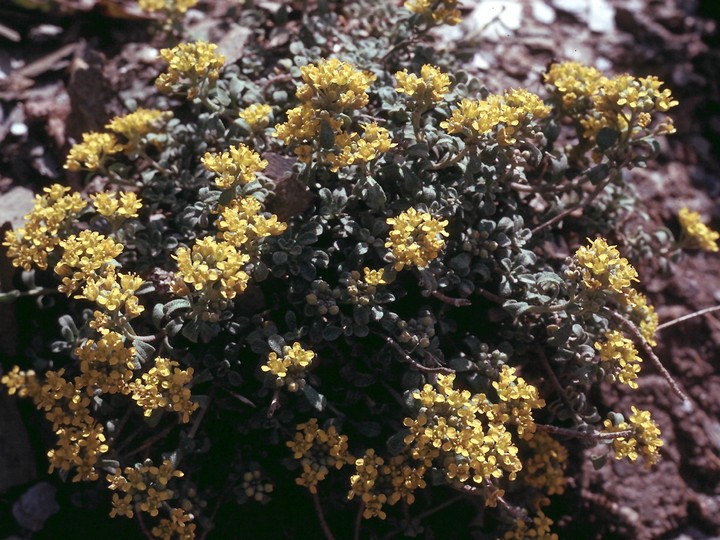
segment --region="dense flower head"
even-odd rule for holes
[[[105,217],[112,223],[120,222],[130,218],[138,218],[138,212],[142,207],[142,200],[138,198],[137,194],[133,192],[120,192],[108,193],[106,192],[94,194],[90,196],[93,205],[99,214]]]
[[[441,122],[440,126],[451,134],[460,134],[472,140],[497,131],[495,136],[499,144],[506,146],[514,144],[519,136],[526,133],[534,120],[547,117],[551,110],[538,96],[524,89],[507,90],[504,95],[492,95],[483,100],[464,99],[452,111],[451,117],[446,121]]]
[[[161,74],[156,81],[156,87],[162,92],[172,92],[177,84],[183,83],[187,85],[188,98],[191,99],[199,95],[201,85],[206,82],[213,82],[218,78],[225,61],[225,57],[217,52],[218,45],[200,40],[193,43],[181,43],[171,49],[162,49],[159,54],[169,65],[166,73]]]
[[[631,435],[614,438],[612,444],[616,459],[620,460],[626,457],[634,463],[641,455],[644,459],[646,469],[658,462],[660,448],[664,442],[659,438],[661,431],[652,418],[650,411],[638,409],[632,405],[632,413],[628,422],[620,422],[616,424],[609,418],[604,421],[604,432],[613,433],[630,430]]]
[[[545,406],[545,401],[540,397],[537,388],[527,383],[522,377],[518,377],[515,373],[515,368],[504,364],[500,370],[498,380],[492,383],[500,400],[501,409],[511,422],[517,426],[518,435],[525,439],[531,438],[536,429],[532,414],[532,409],[539,409]]]
[[[368,448],[362,458],[355,459],[355,472],[350,479],[350,489],[347,496],[349,501],[357,496],[363,504],[363,518],[368,519],[373,517],[386,518],[386,514],[382,507],[386,504],[393,505],[402,500],[411,505],[415,500],[414,491],[427,487],[424,477],[427,468],[423,465],[414,465],[406,454],[396,455],[387,460],[376,454],[374,449]]]
[[[342,167],[348,166],[358,163],[368,163],[397,145],[393,142],[387,129],[379,126],[376,122],[361,125],[364,132],[361,136],[353,132],[340,132],[336,134],[335,145],[339,150],[326,152],[326,158],[332,172],[336,172]]]
[[[456,25],[461,22],[461,15],[458,7],[459,0],[408,0],[403,4],[406,9],[412,12],[420,15],[427,20],[439,25],[443,24]]]
[[[659,90],[663,83],[656,77],[637,78],[627,74],[603,81],[593,95],[593,110],[580,120],[584,130],[583,137],[593,141],[602,128],[610,128],[632,137],[651,133],[658,134],[669,134],[675,131],[671,119],[666,118],[650,131],[654,115],[659,112],[664,113],[679,103],[673,99],[669,89]]]
[[[313,418],[306,422],[297,425],[297,431],[293,440],[285,443],[293,453],[293,457],[300,461],[303,471],[300,477],[295,480],[297,484],[308,488],[311,493],[317,493],[317,484],[326,478],[331,468],[341,469],[345,465],[351,463],[355,460],[348,451],[348,436],[338,434],[334,425],[329,426],[327,430],[320,428],[317,419]]]
[[[123,251],[123,245],[115,242],[112,238],[107,237],[95,231],[84,230],[78,235],[72,235],[60,242],[60,246],[64,249],[62,257],[55,267],[55,273],[62,277],[62,283],[57,289],[69,296],[88,280],[97,277],[97,272],[108,265]]]
[[[35,196],[34,208],[24,218],[24,226],[14,231],[6,231],[3,244],[8,248],[8,257],[12,258],[13,267],[21,267],[28,272],[33,266],[45,270],[48,264],[47,257],[61,242],[64,230],[71,225],[78,215],[87,205],[79,193],[65,194],[71,189],[57,184],[44,188],[44,194]]]
[[[367,285],[374,286],[386,284],[384,273],[384,269],[376,270],[372,270],[366,266],[363,270],[364,276],[363,280]]]
[[[18,397],[32,397],[38,394],[41,387],[33,370],[23,371],[17,365],[3,375],[0,381],[7,389],[9,395],[13,395],[17,393]]]
[[[229,189],[234,186],[247,184],[256,180],[256,174],[267,168],[268,162],[261,159],[260,155],[245,145],[241,144],[237,146],[230,146],[228,151],[220,153],[206,153],[202,159],[203,164],[207,170],[213,172],[217,175],[215,181],[218,187],[222,189]]]
[[[247,123],[253,131],[258,131],[266,128],[269,124],[272,111],[272,106],[265,104],[253,104],[238,113],[238,117]]]
[[[231,204],[222,208],[220,217],[217,222],[218,233],[222,239],[245,253],[256,253],[264,238],[280,235],[286,230],[288,224],[278,221],[277,216],[273,214],[268,217],[262,216],[263,204],[251,195],[239,200],[233,200]]]
[[[429,64],[426,64],[421,67],[420,77],[414,74],[409,74],[406,69],[395,74],[397,84],[396,91],[406,95],[421,108],[428,108],[442,101],[449,90],[450,84],[450,78],[437,67]]]
[[[681,240],[681,245],[685,244],[689,247],[697,247],[702,250],[710,252],[716,252],[719,250],[717,242],[720,237],[720,233],[713,230],[702,222],[700,214],[683,207],[678,214],[683,236]]]
[[[194,371],[192,367],[185,370],[180,369],[178,362],[164,358],[160,357],[155,359],[154,366],[140,377],[129,384],[129,388],[137,405],[143,408],[145,416],[151,416],[156,409],[164,409],[180,413],[183,423],[189,422],[190,414],[197,409],[199,405],[191,400],[191,391],[189,386],[192,381]]]
[[[622,333],[614,330],[606,333],[603,341],[596,342],[594,346],[599,353],[602,368],[609,374],[617,378],[620,382],[626,384],[635,390],[638,386],[635,381],[641,369],[640,364],[643,360],[638,356],[638,352],[630,339],[624,337]]]
[[[539,489],[547,495],[562,494],[565,490],[566,479],[564,474],[567,466],[568,456],[567,448],[548,434],[544,432],[536,432],[531,439],[526,442],[530,452],[529,456],[524,462],[522,477],[524,483],[528,485]]]
[[[83,139],[81,143],[77,143],[70,149],[65,163],[64,168],[71,171],[79,171],[84,170],[95,171],[103,167],[107,157],[123,150],[123,146],[118,141],[114,135],[106,133],[88,132],[83,134]]]
[[[407,265],[425,267],[433,260],[438,257],[440,251],[445,245],[444,237],[449,236],[445,229],[448,224],[447,220],[439,220],[426,212],[419,212],[412,207],[394,218],[389,218],[385,221],[393,227],[384,246],[391,249],[394,260],[394,268],[399,271]]]
[[[282,357],[274,352],[270,352],[266,363],[261,366],[262,371],[274,375],[276,386],[287,386],[289,391],[294,392],[302,388],[305,384],[304,378],[306,374],[306,370],[312,362],[315,356],[314,352],[310,350],[305,350],[300,343],[296,342],[291,346],[284,346]]]
[[[657,345],[655,338],[659,324],[658,316],[653,306],[648,302],[646,296],[632,288],[627,291],[624,300],[630,308],[630,318],[639,328],[641,334],[645,341],[653,347]]]
[[[201,291],[212,300],[220,297],[230,300],[245,290],[249,281],[249,276],[243,269],[250,259],[249,255],[238,251],[234,246],[227,242],[219,242],[210,236],[202,239],[197,240],[191,249],[183,247],[179,248],[174,256],[178,264],[178,269],[173,287],[176,294],[183,294],[189,292],[188,287],[197,292]]]
[[[158,133],[162,127],[165,120],[172,116],[172,113],[151,109],[140,108],[133,112],[119,117],[115,117],[104,127],[118,135],[122,135],[128,142],[124,146],[126,151],[134,150],[139,144],[142,138],[151,133]]]
[[[605,291],[623,294],[628,292],[633,281],[638,281],[637,273],[633,266],[626,259],[621,257],[615,246],[610,246],[602,237],[591,241],[589,246],[581,246],[576,253],[577,261],[582,268],[583,282],[586,288],[592,291]]]
[[[563,108],[570,113],[580,113],[593,106],[593,97],[607,81],[606,77],[599,71],[593,67],[586,66],[577,62],[553,63],[543,78],[550,88],[552,93],[556,94],[560,97]]]
[[[159,12],[183,14],[187,12],[187,10],[195,6],[198,2],[198,0],[138,0],[139,7],[144,11],[151,13]]]
[[[245,472],[242,477],[242,481],[240,488],[245,497],[249,499],[253,499],[257,502],[264,504],[270,501],[270,495],[274,489],[273,483],[263,475],[262,471],[258,468],[251,468],[251,470]]]
[[[367,105],[369,98],[367,91],[376,78],[373,74],[361,71],[350,64],[335,58],[322,59],[314,64],[309,64],[300,68],[303,82],[296,92],[298,99],[303,102],[310,103],[316,109],[337,112],[348,109],[359,109]]]
[[[193,540],[196,535],[196,524],[192,522],[193,516],[181,508],[173,508],[170,512],[170,519],[162,518],[159,522],[157,526],[152,528],[151,532],[154,537],[165,540],[169,540],[177,538],[181,540]]]
[[[87,340],[75,350],[75,354],[80,362],[80,375],[74,379],[77,388],[86,388],[87,395],[93,395],[96,388],[107,394],[121,393],[126,395],[130,390],[128,386],[133,376],[135,349],[125,345],[122,335],[115,332],[109,332],[96,341],[91,339]]]
[[[415,418],[405,418],[404,423],[409,432],[404,441],[409,447],[409,455],[426,467],[436,466],[443,470],[449,482],[463,484],[472,481],[476,485],[483,485],[492,478],[501,478],[507,473],[510,480],[515,478],[522,465],[518,457],[518,449],[504,423],[505,417],[502,406],[491,403],[484,394],[472,394],[466,390],[455,390],[454,385],[455,375],[438,375],[438,389],[429,384],[411,394],[421,407]]]
[[[80,427],[66,425],[56,430],[57,442],[56,447],[48,451],[47,455],[50,463],[49,472],[51,473],[56,469],[64,471],[68,471],[75,467],[76,475],[72,478],[73,482],[97,480],[99,476],[95,466],[102,455],[109,450],[103,431],[103,427],[97,422]]]
[[[514,530],[508,531],[504,535],[503,540],[525,540],[528,538],[540,540],[558,540],[558,535],[551,532],[550,528],[554,521],[548,517],[539,509],[537,515],[532,518],[532,523],[529,524],[519,517],[516,521]]]

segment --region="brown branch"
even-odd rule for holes
[[[535,424],[537,430],[557,435],[597,442],[599,440],[614,439],[622,437],[628,437],[632,435],[632,430],[629,429],[616,432],[601,432],[595,431],[591,433],[584,432],[573,429],[564,428],[556,426],[543,424]]]
[[[571,412],[578,423],[582,423],[583,419],[574,408],[568,397],[557,376],[551,366],[543,349],[539,347],[538,353],[544,368],[557,392],[559,393],[561,399],[569,411]]]
[[[674,393],[692,409],[692,403],[688,397],[666,368],[663,365],[643,336],[637,327],[632,322],[621,315],[612,311],[608,310],[610,319],[618,323],[630,333],[636,343],[640,345],[650,359],[653,365],[659,370],[661,374],[666,380]]]
[[[475,291],[477,294],[485,298],[501,305],[507,300],[503,298],[482,288],[476,288]]]
[[[399,344],[395,342],[392,338],[386,336],[386,342],[400,354],[405,361],[420,371],[427,373],[435,373],[454,374],[456,371],[446,367],[430,367],[420,364],[409,356]]]
[[[720,305],[707,308],[688,314],[666,322],[662,324],[660,324],[657,328],[658,331],[663,329],[696,317],[700,316],[720,310]]]
[[[162,431],[146,440],[144,443],[134,450],[126,454],[126,458],[137,454],[145,450],[150,447],[156,442],[162,439],[168,435],[176,426],[176,423],[166,427]]]
[[[336,540],[326,521],[319,498],[318,493],[313,493],[312,496],[315,509],[322,529],[325,536],[327,540]]]
[[[462,298],[453,298],[446,295],[438,291],[434,291],[432,294],[434,297],[447,304],[451,305],[455,307],[463,307],[473,305],[468,299]]]
[[[358,508],[355,519],[354,531],[353,540],[360,540],[360,534],[364,507],[364,503],[360,500],[358,503]]]

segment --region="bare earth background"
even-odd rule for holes
[[[541,93],[541,74],[551,60],[576,60],[612,73],[655,74],[667,83],[681,104],[671,112],[679,132],[664,143],[661,158],[645,170],[632,171],[634,180],[647,203],[651,229],[663,224],[677,231],[676,212],[684,205],[701,212],[717,231],[720,224],[720,5],[716,0],[464,0],[466,19],[462,27],[441,29],[438,38],[468,60],[468,68],[493,91],[522,86]],[[67,178],[61,167],[68,148],[85,131],[101,128],[111,116],[125,112],[121,104],[129,98],[145,103],[160,67],[149,24],[131,0],[56,0],[69,11],[62,15],[19,8],[14,0],[1,0],[0,5],[0,226],[18,226],[32,205],[32,194],[57,181],[82,190],[78,177]],[[720,318],[716,312],[664,329],[658,339],[657,354],[695,402],[695,411],[682,411],[661,377],[647,365],[636,392],[601,385],[594,400],[616,410],[629,410],[630,403],[651,409],[664,434],[663,460],[652,470],[615,461],[595,472],[589,459],[594,449],[571,448],[570,489],[551,507],[561,539],[720,539]],[[10,533],[19,514],[31,522],[58,505],[49,484],[42,452],[31,445],[26,410],[0,393],[0,524],[0,536]],[[663,322],[720,303],[719,255],[691,254],[666,277],[650,266],[639,268],[642,281]],[[249,34],[233,22],[239,1],[205,1],[188,16],[190,31],[220,43],[230,61],[239,57]],[[0,362],[4,371],[18,360],[32,338],[19,306],[0,304]],[[290,26],[297,23],[303,2],[255,1],[270,12],[289,4]],[[0,287],[9,288],[16,276],[4,256],[0,261]],[[36,538],[58,538],[49,532],[67,507],[78,503],[57,497],[62,510]]]

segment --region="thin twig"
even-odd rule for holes
[[[720,310],[720,305],[700,310],[677,318],[666,322],[658,326],[656,330],[661,330],[687,320],[710,313]]]
[[[583,432],[578,430],[543,424],[535,424],[536,428],[540,431],[558,435],[592,441],[595,441],[609,439],[614,439],[622,437],[628,437],[632,435],[632,430],[629,429],[615,432],[601,432],[595,431],[591,433]]]
[[[239,401],[253,408],[257,408],[257,406],[248,398],[237,393],[226,388],[220,388]]]
[[[147,528],[144,522],[144,520],[142,516],[142,511],[137,511],[136,514],[137,520],[140,526],[142,532],[145,537],[152,540],[154,537]]]
[[[267,418],[271,418],[280,406],[280,392],[279,388],[276,388],[273,394],[270,405],[269,405],[267,413]]]
[[[617,322],[627,330],[632,336],[635,342],[640,344],[643,349],[652,362],[666,380],[675,394],[692,408],[692,403],[669,372],[663,365],[650,346],[644,338],[637,327],[630,321],[621,315],[612,311],[608,311],[610,318]]]
[[[582,423],[583,421],[582,417],[575,410],[557,376],[551,366],[544,351],[540,348],[538,352],[541,362],[551,381],[556,390],[559,394],[561,399],[567,408],[573,415],[578,423]]]
[[[463,307],[473,305],[468,299],[464,298],[453,298],[446,295],[438,291],[434,291],[432,294],[434,297],[447,304],[451,305],[455,307]]]
[[[531,233],[534,235],[560,221],[575,211],[579,209],[587,206],[597,198],[610,181],[610,177],[609,177],[600,183],[586,200],[582,200],[561,212],[552,218],[532,229]]]
[[[173,424],[168,426],[160,432],[146,440],[144,443],[134,450],[126,454],[126,458],[137,454],[145,450],[153,445],[157,441],[162,439],[170,433],[177,425]]]
[[[450,506],[455,503],[466,499],[465,495],[458,495],[458,496],[445,500],[444,502],[425,511],[417,515],[414,519],[420,521]],[[397,531],[392,531],[382,538],[384,540],[390,540],[400,533]]]
[[[395,342],[392,338],[386,336],[386,342],[402,356],[405,361],[420,371],[428,373],[435,373],[454,374],[455,371],[446,367],[430,367],[420,364],[409,356],[399,344]]]
[[[319,498],[318,493],[313,493],[312,496],[317,516],[320,522],[321,527],[325,536],[327,540],[336,540],[326,521]]]
[[[200,413],[196,417],[194,421],[190,431],[188,435],[189,439],[193,439],[196,435],[200,425],[211,404],[214,397],[215,391],[215,386],[211,390],[211,391],[207,401],[204,407],[201,407]]]
[[[364,503],[360,500],[358,503],[358,508],[355,519],[354,533],[353,538],[355,540],[360,540],[360,534],[362,522],[363,513],[364,509]]]
[[[505,303],[506,300],[501,297],[482,288],[476,288],[475,291],[477,294],[485,298],[501,305]]]

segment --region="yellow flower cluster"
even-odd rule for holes
[[[252,131],[259,131],[266,128],[269,125],[270,117],[272,110],[271,106],[264,104],[253,104],[239,112],[238,116],[249,125]]]
[[[133,398],[140,407],[144,409],[144,416],[150,416],[157,409],[171,410],[179,413],[184,423],[189,422],[190,414],[200,406],[191,400],[191,393],[189,385],[192,381],[194,371],[191,367],[186,370],[180,370],[178,362],[159,357],[155,361],[155,365],[139,379],[132,381],[128,386]]]
[[[386,284],[384,273],[384,269],[376,270],[372,270],[366,266],[363,270],[364,274],[364,282],[369,286],[376,286]]]
[[[719,250],[717,242],[720,237],[720,233],[711,229],[701,221],[701,215],[697,212],[691,211],[684,206],[679,212],[678,216],[682,230],[682,236],[680,244],[689,247],[697,247],[702,250],[710,252],[716,252]]]
[[[125,220],[138,217],[138,212],[142,207],[142,202],[134,192],[121,192],[109,193],[105,192],[91,195],[92,203],[98,213],[107,219],[112,224],[116,224]]]
[[[174,478],[180,478],[184,476],[183,472],[176,469],[173,463],[166,458],[160,466],[154,466],[150,460],[146,460],[143,464],[139,464],[134,467],[125,467],[122,472],[118,469],[113,473],[106,476],[110,490],[114,491],[112,501],[113,508],[110,514],[111,517],[121,516],[132,518],[136,510],[147,513],[153,517],[158,516],[161,510],[174,495],[173,491],[167,487],[169,482]],[[186,524],[188,520],[183,520]]]
[[[27,271],[31,270],[33,266],[43,270],[48,267],[48,254],[54,251],[60,242],[66,229],[71,225],[79,214],[87,205],[78,192],[68,196],[66,193],[71,189],[57,184],[44,188],[44,194],[35,196],[34,208],[24,217],[25,225],[15,231],[6,231],[3,244],[8,248],[8,257],[12,258],[13,266],[22,268]]]
[[[191,522],[194,517],[190,514],[186,513],[182,508],[174,508],[170,510],[170,519],[162,518],[157,526],[152,528],[151,532],[154,537],[166,540],[172,540],[177,538],[181,540],[194,540],[196,531],[196,524]]]
[[[97,480],[98,476],[95,466],[101,455],[109,450],[104,434],[103,426],[91,416],[89,408],[91,400],[78,384],[74,384],[64,378],[64,369],[46,371],[44,384],[38,381],[33,371],[23,372],[16,365],[11,372],[3,376],[0,381],[6,386],[11,395],[16,393],[22,397],[31,397],[38,409],[44,411],[46,417],[52,424],[57,437],[56,447],[48,451],[50,474],[56,469],[67,471],[76,468],[76,475],[72,478],[73,482]],[[82,377],[77,381],[82,384]]]
[[[217,52],[217,45],[200,40],[193,43],[181,43],[171,49],[161,49],[160,56],[169,64],[167,72],[158,76],[155,85],[161,91],[167,93],[179,91],[185,87],[188,99],[192,99],[198,96],[204,86],[217,80],[226,58]]]
[[[125,153],[130,152],[138,148],[141,142],[142,138],[151,133],[159,133],[165,122],[172,117],[172,113],[151,109],[139,108],[135,111],[123,116],[113,118],[105,127],[107,129],[115,133],[124,137],[127,141],[123,146]]]
[[[586,66],[577,62],[565,62],[552,64],[544,77],[545,81],[550,87],[551,92],[560,98],[562,109],[571,114],[577,114],[584,113],[593,106],[593,97],[607,81],[606,77],[599,71],[593,67]]]
[[[659,323],[658,315],[655,311],[653,306],[647,302],[647,298],[635,289],[630,289],[626,294],[624,299],[630,309],[630,318],[639,328],[641,335],[648,344],[652,346],[656,346],[655,337]]]
[[[178,262],[178,270],[172,286],[174,293],[181,296],[192,295],[192,291],[199,292],[209,302],[216,302],[223,299],[232,300],[238,293],[242,293],[246,288],[250,277],[243,269],[250,259],[249,255],[238,251],[233,245],[227,242],[218,242],[210,236],[196,241],[191,249],[181,247],[173,257]]]
[[[338,434],[335,427],[331,425],[327,430],[321,429],[318,425],[317,419],[313,418],[307,422],[297,425],[297,432],[293,440],[286,443],[287,447],[293,452],[294,458],[300,461],[303,471],[300,477],[295,480],[297,484],[308,488],[311,493],[317,493],[317,484],[326,478],[330,468],[334,467],[339,470],[345,465],[354,461],[348,450],[347,436]]]
[[[303,349],[300,343],[296,342],[291,346],[283,346],[283,354],[280,358],[275,352],[270,352],[266,363],[260,367],[263,372],[270,373],[275,376],[275,383],[277,387],[286,386],[290,392],[295,392],[305,386],[305,380],[306,370],[312,362],[315,356],[313,351]]]
[[[609,418],[605,420],[603,432],[608,433],[614,433],[631,429],[631,433],[628,437],[623,436],[613,439],[612,444],[616,459],[620,460],[626,457],[634,463],[641,455],[648,469],[659,460],[659,450],[664,442],[659,438],[661,431],[653,420],[649,411],[638,409],[632,405],[632,414],[628,422],[621,422],[616,425]]]
[[[514,480],[522,465],[518,457],[518,451],[504,422],[508,419],[505,406],[491,403],[484,394],[472,394],[466,390],[457,390],[453,387],[455,375],[438,375],[438,390],[428,383],[422,389],[411,394],[419,402],[420,408],[415,418],[406,417],[403,422],[409,433],[404,440],[412,457],[428,468],[436,466],[442,470],[450,482],[464,484],[469,481],[482,485],[491,478],[501,478],[507,473],[510,480]],[[501,386],[512,393],[510,384]],[[520,395],[526,392],[515,393]]]
[[[407,265],[425,267],[433,260],[438,257],[439,252],[444,246],[445,242],[443,237],[449,236],[445,229],[448,224],[447,220],[439,220],[426,212],[419,212],[412,207],[394,218],[389,218],[385,221],[393,227],[384,246],[391,249],[394,259],[394,268],[399,272]]]
[[[461,134],[471,141],[475,141],[481,137],[497,130],[495,137],[500,145],[506,146],[514,144],[519,136],[523,134],[531,135],[529,131],[533,120],[546,118],[550,114],[551,108],[543,103],[540,97],[524,89],[507,90],[504,95],[492,95],[484,100],[476,100],[464,99],[452,111],[451,117],[446,121],[441,122],[440,126],[450,134]]]
[[[622,258],[615,246],[610,246],[602,237],[591,241],[589,247],[581,246],[576,253],[576,259],[582,268],[584,285],[590,291],[611,291],[621,295],[628,293],[631,287],[632,281],[639,281],[636,271],[626,258]]]
[[[129,384],[133,377],[135,351],[134,347],[126,347],[123,341],[123,336],[115,332],[108,332],[96,342],[91,339],[87,340],[74,351],[80,362],[80,375],[75,378],[75,385],[79,388],[86,388],[86,393],[90,396],[95,395],[97,390],[107,394],[128,394],[130,390]]]
[[[614,330],[607,333],[603,342],[596,342],[594,346],[599,352],[602,368],[610,375],[617,378],[620,382],[626,384],[635,390],[638,386],[635,381],[641,369],[640,363],[642,362],[632,341],[624,337],[622,333]]]
[[[458,0],[407,0],[404,4],[405,8],[414,13],[421,15],[425,19],[439,25],[443,24],[456,25],[461,22],[461,15],[458,7]]]
[[[654,76],[638,78],[625,74],[612,78],[605,77],[593,68],[573,62],[552,65],[545,77],[551,91],[559,98],[565,112],[578,118],[583,130],[582,136],[593,144],[599,132],[604,128],[610,128],[621,133],[625,141],[650,135],[670,134],[675,131],[671,118],[666,118],[651,129],[655,113],[664,113],[678,104],[668,88],[661,90],[662,82]]]
[[[373,122],[362,126],[363,134],[349,130],[337,116],[366,106],[369,100],[367,91],[375,79],[375,75],[357,70],[351,65],[334,58],[320,60],[317,64],[310,64],[301,68],[303,84],[299,87],[296,94],[302,103],[297,107],[288,111],[288,121],[275,126],[274,135],[288,145],[295,145],[295,152],[301,162],[309,163],[315,153],[328,164],[333,172],[350,165],[370,162],[394,146],[387,130]]]
[[[231,205],[222,209],[220,218],[217,222],[217,228],[222,239],[245,253],[252,254],[256,253],[262,240],[267,237],[281,235],[286,229],[288,224],[278,221],[276,214],[266,217],[261,214],[263,207],[262,203],[252,196],[247,196],[240,200],[233,200]]]
[[[450,78],[437,67],[429,64],[426,64],[421,67],[420,77],[414,74],[408,74],[407,68],[395,74],[398,86],[396,88],[397,92],[407,95],[414,104],[417,109],[425,110],[442,101],[449,90],[450,84]]]
[[[206,153],[202,159],[203,164],[208,171],[214,172],[217,176],[215,180],[218,187],[224,190],[229,189],[237,185],[244,185],[256,180],[256,174],[267,167],[268,162],[261,159],[260,155],[241,143],[237,146],[230,146],[227,152],[217,153]]]
[[[503,422],[509,421],[516,425],[519,436],[524,439],[530,439],[537,430],[532,415],[532,409],[539,409],[545,407],[545,401],[540,397],[537,389],[515,374],[515,368],[504,364],[500,370],[498,380],[493,382],[492,385],[498,393],[500,409],[503,414]]]
[[[369,98],[367,91],[376,78],[373,74],[357,70],[351,65],[334,58],[320,60],[317,64],[309,64],[300,68],[303,83],[297,90],[296,95],[301,102],[309,104],[317,110],[323,110],[338,113],[350,109],[359,109],[367,105]]]
[[[64,168],[71,171],[79,171],[84,170],[95,171],[103,167],[108,156],[118,153],[123,151],[123,146],[118,141],[114,135],[106,133],[90,132],[83,134],[83,141],[73,145],[69,152],[65,163]]]
[[[507,531],[502,540],[525,540],[528,538],[539,540],[558,540],[558,535],[551,532],[550,528],[554,521],[547,517],[542,511],[538,511],[537,515],[532,520],[532,524],[528,525],[523,519],[517,519],[515,525],[515,529],[511,531]]]
[[[355,460],[356,473],[350,478],[351,488],[348,494],[348,500],[352,500],[355,496],[359,497],[363,504],[363,518],[368,519],[373,517],[386,518],[386,514],[382,507],[386,504],[393,505],[402,500],[411,505],[415,500],[414,490],[426,488],[426,483],[423,477],[426,471],[425,465],[413,466],[405,455],[394,456],[386,463],[385,459],[375,454],[375,450],[371,448],[365,451],[364,457]]]
[[[64,249],[62,257],[55,267],[55,273],[62,277],[62,283],[57,289],[69,296],[87,281],[98,278],[98,271],[113,263],[111,262],[123,251],[123,245],[115,242],[112,238],[107,237],[95,231],[84,230],[78,235],[71,235],[66,239],[60,241],[60,246]]]
[[[539,489],[547,495],[564,494],[566,481],[564,472],[567,466],[568,454],[566,447],[544,432],[538,432],[526,443],[531,453],[524,463],[522,478],[525,484]]]
[[[187,10],[195,6],[198,2],[198,0],[138,0],[139,6],[142,10],[150,13],[159,12],[183,14],[187,12]]]

